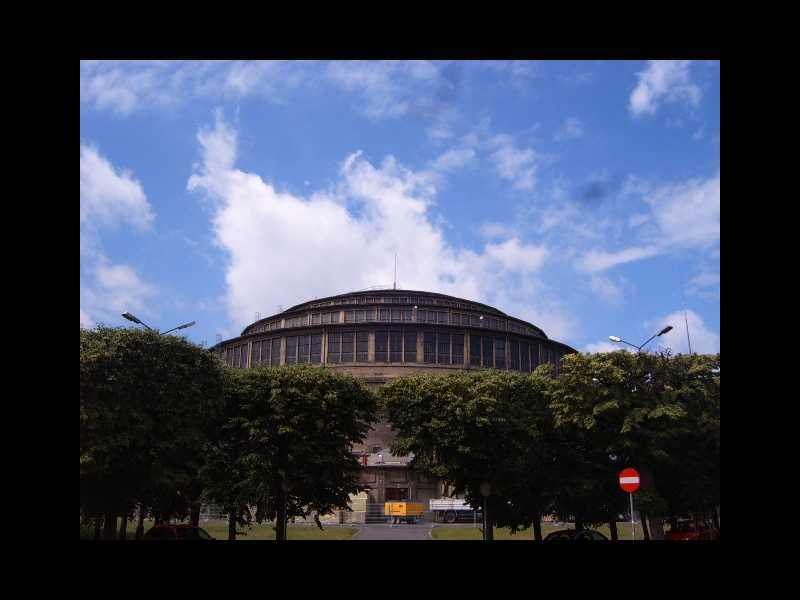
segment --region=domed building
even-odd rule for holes
[[[267,365],[314,364],[347,372],[361,379],[373,389],[395,378],[418,373],[440,373],[489,368],[529,372],[544,363],[558,364],[561,357],[576,350],[548,337],[539,327],[484,304],[436,293],[405,290],[383,290],[355,292],[309,301],[248,325],[239,337],[218,343],[213,349],[230,367],[243,368]],[[393,457],[388,449],[394,435],[388,424],[383,422],[375,425],[362,445],[353,449],[365,466],[361,479],[371,488],[368,494],[353,501],[353,513],[345,513],[348,519],[363,520],[369,505],[381,505],[387,501],[408,499],[425,503],[442,495],[442,484],[408,468],[411,457]]]

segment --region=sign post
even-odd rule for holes
[[[619,482],[621,489],[630,494],[632,534],[632,540],[635,540],[635,525],[633,509],[633,493],[639,489],[640,485],[640,475],[634,468],[627,468],[619,473]]]

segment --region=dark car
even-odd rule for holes
[[[566,529],[553,532],[548,535],[544,538],[544,541],[608,541],[608,538],[601,533],[597,531],[587,529],[578,531],[571,529]]]
[[[678,541],[713,540],[719,540],[719,531],[710,524],[701,521],[687,520],[679,520],[674,527],[664,534],[665,540]]]
[[[212,541],[216,539],[207,533],[204,529],[190,525],[156,525],[146,532],[142,539],[147,540],[162,540],[185,541]]]

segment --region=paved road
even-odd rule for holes
[[[402,524],[392,526],[388,524],[375,524],[359,526],[359,532],[351,539],[356,541],[361,540],[430,540],[429,532],[433,525],[430,523],[421,523],[417,524]]]

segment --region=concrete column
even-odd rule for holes
[[[368,349],[368,361],[372,363],[375,361],[375,332],[370,330],[369,334]]]

